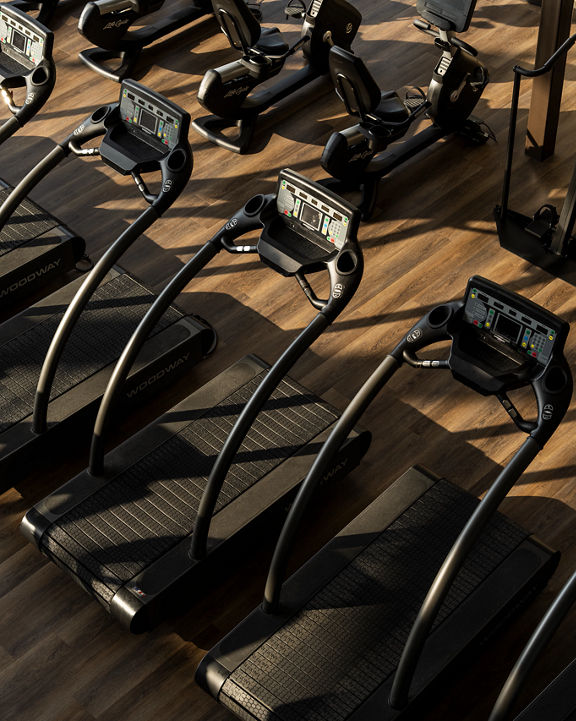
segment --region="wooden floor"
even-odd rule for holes
[[[492,216],[502,177],[513,63],[533,60],[540,9],[522,0],[480,0],[466,40],[478,48],[492,79],[476,111],[494,130],[498,142],[470,150],[459,138],[437,145],[382,183],[378,215],[358,233],[365,258],[365,273],[359,292],[341,318],[295,367],[294,376],[341,407],[407,328],[436,303],[461,297],[470,274],[479,273],[529,297],[572,322],[576,320],[576,290],[499,248]],[[193,684],[194,671],[204,652],[259,602],[268,553],[263,548],[190,607],[189,613],[144,636],[131,637],[117,627],[89,597],[22,539],[16,528],[25,510],[85,464],[85,449],[75,449],[65,461],[47,458],[44,469],[0,497],[0,717],[5,721],[218,721],[232,718]],[[310,518],[298,558],[299,563],[414,462],[420,463],[481,495],[522,440],[497,402],[465,390],[444,374],[424,376],[406,368],[396,376],[364,419],[376,437],[364,464],[324,500],[323,511]],[[251,194],[272,191],[278,171],[286,165],[315,179],[325,176],[318,161],[330,132],[350,125],[335,94],[321,88],[301,93],[296,103],[262,126],[256,142],[261,152],[240,157],[209,145],[190,131],[196,165],[188,188],[173,208],[126,254],[122,264],[157,290]],[[504,511],[563,554],[558,573],[532,606],[436,698],[421,720],[483,720],[511,663],[537,619],[576,564],[576,510],[575,401],[562,426],[504,503]],[[131,421],[137,426],[250,351],[272,361],[314,314],[294,280],[281,278],[252,260],[221,255],[178,300],[181,307],[210,319],[221,337],[215,355],[152,410]],[[66,0],[55,21],[58,79],[53,97],[37,118],[2,148],[2,177],[14,183],[52,146],[102,102],[116,100],[119,86],[85,69],[76,56],[86,43],[75,31],[81,3]],[[87,238],[90,254],[95,258],[144,205],[131,180],[116,175],[96,159],[67,161],[31,196]],[[413,29],[414,2],[355,0],[365,19],[354,47],[368,62],[383,88],[428,84],[437,53],[427,37]],[[195,97],[203,72],[235,57],[211,20],[169,39],[143,59],[139,79],[187,109],[194,118],[202,113]],[[540,165],[518,153],[512,207],[529,212],[547,200],[562,199],[574,163],[572,138],[576,129],[576,64],[569,60],[557,156]],[[576,608],[532,675],[528,696],[537,691],[576,651],[574,636]],[[296,24],[285,24],[280,0],[265,1],[263,18],[297,38]],[[530,90],[527,82],[521,98],[520,122],[525,124]],[[576,333],[566,346],[570,362],[576,360]]]

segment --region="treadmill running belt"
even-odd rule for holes
[[[78,577],[106,606],[120,587],[193,532],[195,517],[201,496],[214,461],[241,410],[262,380],[264,371],[212,408],[207,408],[201,415],[129,468],[112,479],[107,485],[62,516],[42,537],[42,549],[56,562]],[[236,457],[219,496],[216,512],[235,499],[337,419],[336,411],[288,378],[282,381],[250,430]]]
[[[120,274],[98,288],[73,332],[61,359],[50,399],[56,398],[91,376],[110,363],[119,356],[135,327],[151,304],[155,296],[127,274]],[[65,308],[0,346],[0,434],[33,413],[34,396],[40,370],[51,341]],[[155,333],[177,320],[182,315],[171,307],[164,315],[155,329]]]
[[[25,199],[16,209],[0,233],[0,257],[17,247],[38,237],[59,225],[58,221],[29,199]],[[13,189],[9,187],[0,189],[0,205],[4,202]]]
[[[426,593],[446,554],[477,503],[473,497],[446,481],[439,481],[380,534],[276,633],[262,643],[225,681],[218,700],[242,719],[273,721],[344,721],[395,671],[408,633]],[[437,620],[438,626],[529,534],[502,516],[497,516],[490,525],[457,578]]]

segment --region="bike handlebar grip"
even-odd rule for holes
[[[454,45],[460,48],[466,52],[477,58],[478,51],[472,46],[459,38],[455,37],[451,37],[450,42]]]

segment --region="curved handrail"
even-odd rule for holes
[[[530,70],[517,65],[514,66],[513,71],[525,77],[537,77],[546,73],[557,63],[559,59],[569,51],[576,42],[576,32],[566,40],[561,45],[540,68]]]
[[[472,548],[488,523],[493,517],[502,501],[524,471],[541,449],[541,445],[533,436],[528,436],[509,462],[503,469],[464,527],[445,559],[431,586],[421,607],[417,618],[413,625],[406,643],[394,679],[389,699],[391,708],[402,709],[408,704],[410,686],[424,646],[435,620],[456,576],[466,560]]]
[[[315,460],[305,480],[302,485],[286,519],[276,545],[266,581],[264,596],[262,607],[265,612],[271,614],[277,612],[288,559],[302,518],[314,493],[321,482],[330,463],[362,415],[383,387],[401,365],[402,361],[388,354],[378,368],[372,374],[355,396],[342,415]]]
[[[210,525],[218,497],[227,473],[240,446],[258,414],[278,384],[301,356],[331,323],[331,319],[323,312],[319,312],[276,361],[241,412],[225,442],[213,466],[199,505],[190,552],[193,559],[199,559],[205,556]]]
[[[114,241],[87,276],[68,307],[53,337],[42,367],[35,395],[32,431],[37,434],[44,433],[47,429],[47,416],[51,390],[59,362],[63,353],[68,340],[80,316],[95,291],[107,273],[122,255],[152,224],[159,216],[157,208],[153,205],[146,208],[130,226]]]
[[[522,686],[540,653],[549,642],[576,599],[576,573],[574,573],[564,586],[536,628],[514,666],[503,687],[493,708],[488,721],[504,721],[508,716]]]
[[[107,430],[111,422],[119,391],[124,385],[136,358],[149,334],[164,313],[177,296],[196,275],[203,268],[224,248],[229,252],[255,252],[255,248],[248,246],[236,247],[230,241],[237,236],[260,227],[261,223],[259,216],[250,223],[250,218],[233,226],[229,221],[183,266],[160,293],[143,318],[129,340],[117,362],[102,399],[94,427],[90,452],[89,471],[94,476],[102,475],[104,468],[104,441]]]

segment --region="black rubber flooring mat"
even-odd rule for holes
[[[59,225],[58,221],[29,199],[25,199],[16,209],[0,233],[0,257],[29,241],[34,239]],[[0,205],[4,202],[13,188],[0,188]]]
[[[272,721],[343,721],[395,671],[408,633],[426,593],[445,556],[476,505],[474,498],[446,481],[439,481],[385,530],[275,634],[266,640],[230,676],[222,687],[218,701],[242,718]],[[440,624],[527,536],[526,532],[500,515],[492,523],[459,575],[435,623]]]
[[[213,464],[238,415],[257,387],[266,371],[256,377],[213,408],[209,409],[131,467],[114,478],[102,489],[71,510],[43,535],[43,548],[55,561],[76,575],[107,603],[124,584],[193,532],[199,502]],[[279,385],[251,428],[228,474],[217,503],[216,512],[231,502],[330,425],[338,417],[334,410],[288,377]]]
[[[81,317],[64,351],[53,386],[51,399],[58,397],[118,358],[137,324],[156,297],[127,274],[120,274],[104,284],[97,290]],[[0,434],[33,413],[34,396],[41,367],[55,331],[64,313],[64,309],[0,346]],[[176,321],[182,314],[170,307],[155,329],[155,333]]]

